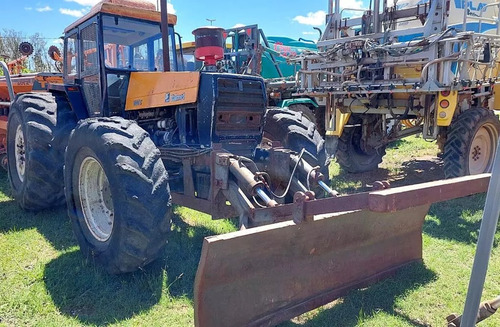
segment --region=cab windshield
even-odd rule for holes
[[[102,20],[103,26],[104,52],[105,64],[107,68],[114,68],[138,71],[163,71],[163,66],[162,43],[161,32],[159,23],[144,21],[121,17],[104,15]],[[171,70],[177,70],[177,60],[171,49],[175,49],[174,33],[173,28],[169,27],[169,40],[170,60]]]

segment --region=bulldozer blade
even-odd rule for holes
[[[430,205],[424,205],[399,212],[379,213],[368,211],[354,211],[299,224],[285,222],[207,238],[204,241],[200,264],[195,284],[195,310],[197,326],[270,326],[327,303],[345,294],[347,290],[366,286],[385,277],[403,265],[422,259],[422,225]]]
[[[401,267],[409,263],[422,260],[422,226],[431,203],[486,191],[489,179],[488,173],[455,179],[327,199],[305,202],[302,209],[305,216],[313,215],[313,219],[302,220],[298,223],[290,220],[216,236],[205,237],[194,289],[195,325],[204,327],[239,326],[271,326],[330,302],[354,289],[363,287],[387,277]],[[349,211],[330,213],[326,212],[340,203],[350,203]],[[295,203],[281,207],[279,213],[292,215],[298,209]],[[276,207],[267,212],[275,212]]]

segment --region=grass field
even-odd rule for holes
[[[106,325],[129,326],[191,326],[193,322],[193,282],[204,236],[236,230],[232,221],[211,221],[208,216],[182,207],[176,207],[172,234],[166,249],[161,258],[140,272],[118,276],[111,276],[81,256],[64,208],[60,208],[37,213],[23,212],[10,197],[6,172],[0,170],[0,326],[97,326]],[[284,323],[279,326],[444,326],[447,314],[462,311],[485,197],[478,195],[432,206],[424,226],[424,264],[414,264],[399,271],[396,276],[365,289],[354,291],[333,303]],[[394,186],[442,178],[441,162],[436,158],[436,147],[418,138],[410,138],[399,142],[390,149],[380,169],[371,173],[351,175],[343,173],[333,162],[333,186],[346,194],[367,189],[374,180],[389,179]],[[500,259],[497,247],[500,232],[497,236],[482,299],[492,298],[500,294]],[[500,326],[500,314],[480,324],[479,326]]]

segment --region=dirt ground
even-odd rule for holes
[[[363,173],[346,173],[341,171],[339,175],[333,178],[333,186],[339,188],[344,193],[351,193],[363,191],[369,191],[372,187],[374,182],[379,181],[388,181],[392,187],[408,185],[427,182],[444,179],[443,162],[439,157],[426,155],[426,156],[417,157],[401,162],[399,166],[389,168],[383,162],[377,170]],[[335,179],[340,179],[344,186],[343,188],[338,181],[336,183]]]

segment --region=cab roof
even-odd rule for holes
[[[90,12],[85,15],[67,27],[64,31],[66,33],[89,19],[99,13],[104,13],[133,18],[156,22],[161,22],[161,13],[156,10],[156,6],[150,2],[142,0],[103,0],[91,8]],[[172,14],[168,14],[168,25],[175,25],[177,22],[177,16]]]

